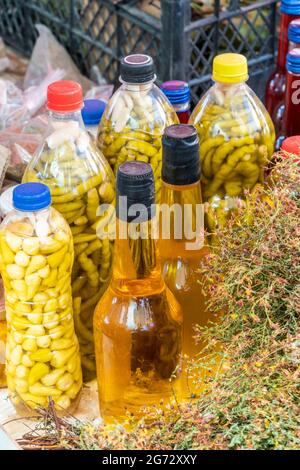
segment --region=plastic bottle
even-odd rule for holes
[[[5,356],[6,340],[7,330],[5,309],[4,288],[2,279],[0,276],[0,388],[6,386],[5,361]],[[0,211],[1,221],[12,209],[13,211],[12,194],[15,186],[12,186],[7,189],[3,191],[0,197]]]
[[[200,142],[200,154],[204,200],[210,203],[206,219],[208,230],[213,233],[218,223],[220,227],[227,221],[227,216],[236,206],[244,195],[244,191],[253,190],[257,184],[264,184],[264,168],[273,155],[275,136],[273,124],[266,110],[256,95],[246,84],[248,77],[247,61],[245,57],[238,54],[227,53],[216,56],[213,63],[213,73],[212,77],[215,83],[202,98],[192,113],[190,121],[197,129]]]
[[[291,50],[287,56],[287,79],[285,101],[285,111],[283,121],[283,128],[282,133],[277,140],[277,148],[280,148],[283,140],[287,137],[298,135],[300,134],[300,122],[299,118],[300,114],[300,47],[295,49]]]
[[[120,69],[120,80],[122,84],[109,101],[100,123],[98,138],[98,145],[109,162],[115,172],[119,165],[126,161],[139,161],[150,163],[154,172],[156,188],[156,198],[159,203],[161,182],[161,137],[166,126],[179,122],[176,113],[164,94],[154,83],[156,79],[153,60],[150,56],[140,54],[133,54],[122,59]]]
[[[292,21],[289,25],[288,29],[289,51],[295,48],[300,46],[300,18]],[[274,123],[277,136],[281,135],[283,131],[283,119],[285,108],[284,101],[285,95],[283,99],[277,108],[274,113],[274,117],[273,121]],[[276,150],[280,149],[280,139],[276,144]]]
[[[7,336],[6,363],[7,383],[11,400],[21,413],[41,407],[46,407],[51,397],[58,412],[62,412],[75,405],[82,385],[82,376],[78,342],[74,329],[72,306],[71,274],[74,255],[71,231],[63,217],[54,209],[50,207],[51,199],[49,188],[38,182],[18,185],[13,191],[13,204],[15,209],[7,215],[0,227],[0,267],[5,289],[5,301],[7,320]]]
[[[180,362],[182,342],[182,317],[180,307],[173,295],[166,287],[162,277],[156,238],[152,236],[155,226],[154,201],[154,183],[153,172],[149,164],[141,162],[126,162],[119,167],[117,175],[117,234],[112,278],[108,288],[95,310],[94,324],[98,385],[101,415],[107,420],[124,420],[129,413],[138,417],[143,415],[142,407],[162,406],[167,405],[172,398],[178,382],[175,380]],[[135,204],[144,204],[138,221],[131,212]],[[127,200],[127,207],[122,203],[125,196]]]
[[[190,91],[188,83],[181,81],[174,80],[165,82],[161,85],[161,89],[167,97],[174,108],[177,114],[180,123],[188,123],[190,115]]]
[[[98,127],[106,106],[106,102],[96,99],[89,99],[84,101],[84,106],[81,111],[84,124],[85,124],[86,129],[90,134],[94,140],[96,140],[98,131]]]
[[[84,380],[89,380],[95,377],[96,373],[92,323],[94,308],[108,284],[111,272],[111,263],[113,243],[106,239],[102,241],[97,237],[97,230],[107,227],[111,216],[110,211],[105,211],[102,215],[98,215],[98,207],[102,204],[110,204],[114,202],[115,196],[114,176],[105,158],[101,153],[86,131],[82,120],[81,111],[83,104],[81,86],[75,82],[62,80],[51,84],[48,88],[48,103],[49,127],[48,134],[42,147],[39,152],[31,161],[26,170],[23,181],[39,181],[48,185],[52,195],[53,206],[62,214],[71,227],[74,243],[75,258],[72,275],[72,285],[74,304],[74,316],[76,332],[79,338],[82,361]]]
[[[289,45],[288,38],[288,28],[291,21],[300,17],[300,0],[283,0],[281,3],[280,13],[281,12],[278,50],[277,63],[275,69],[270,76],[267,82],[266,86],[265,105],[277,129],[277,122],[276,113],[278,113],[278,109],[284,101],[286,80],[286,56],[288,52]]]

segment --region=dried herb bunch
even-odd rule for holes
[[[219,250],[210,256],[205,271],[213,296],[213,307],[226,311],[219,323],[198,331],[199,335],[206,337],[208,346],[220,341],[223,346],[223,372],[207,380],[211,381],[202,396],[191,403],[183,404],[174,403],[167,414],[150,409],[147,413],[147,423],[152,412],[153,422],[150,426],[142,421],[133,425],[130,433],[122,427],[110,428],[78,423],[77,430],[78,438],[74,444],[74,431],[68,440],[68,431],[60,432],[63,437],[57,444],[70,448],[128,449],[297,449],[300,445],[300,330],[299,325],[300,303],[300,225],[300,167],[290,158],[278,162],[269,181],[270,186],[246,197],[245,206],[240,208],[240,214],[217,234],[220,241]]]

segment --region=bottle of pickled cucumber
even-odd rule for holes
[[[121,62],[121,71],[120,80],[122,84],[109,101],[100,123],[98,137],[98,145],[109,162],[115,172],[120,164],[127,161],[140,161],[150,163],[154,172],[156,188],[156,196],[158,203],[160,198],[161,178],[161,137],[166,126],[179,122],[175,111],[163,93],[155,84],[154,62],[151,57],[141,54],[136,54],[125,57]]]
[[[246,83],[248,78],[247,59],[241,54],[225,53],[214,57],[212,77],[215,83],[206,93],[193,111],[189,122],[196,127],[200,141],[200,153],[204,201],[210,202],[210,208],[207,214],[207,227],[212,233],[215,229],[217,223],[221,226],[226,222],[227,214],[236,207],[239,198],[243,197],[245,191],[252,191],[256,185],[264,183],[264,169],[273,155],[275,137],[274,126],[266,110],[258,98]]]
[[[286,56],[288,52],[289,45],[288,40],[288,28],[291,21],[300,17],[300,0],[282,0],[280,10],[280,23],[279,38],[277,62],[275,70],[271,74],[267,82],[265,99],[266,107],[271,117],[277,128],[276,114],[278,113],[278,109],[284,100],[286,83],[286,70],[285,66],[286,62]]]
[[[199,142],[196,130],[192,125],[180,125],[169,126],[165,131],[163,139],[162,190],[160,217],[160,242],[159,246],[161,255],[163,276],[166,283],[182,307],[183,313],[183,354],[184,360],[183,379],[186,398],[196,395],[201,388],[200,381],[196,386],[192,378],[192,362],[197,359],[198,363],[197,373],[199,379],[201,375],[199,358],[203,355],[203,379],[208,368],[205,359],[205,350],[206,342],[201,339],[200,332],[196,337],[196,325],[205,326],[217,319],[219,313],[210,311],[207,305],[208,297],[207,286],[200,271],[204,268],[204,259],[209,252],[204,237],[204,206],[202,202],[200,182]]]
[[[105,420],[125,420],[129,413],[138,417],[143,415],[142,407],[165,406],[173,397],[177,389],[182,340],[182,319],[181,308],[163,281],[157,246],[154,199],[154,181],[153,172],[149,164],[141,162],[126,162],[119,167],[117,175],[117,237],[115,243],[115,249],[112,278],[108,288],[95,310],[94,327],[100,410]]]
[[[74,329],[72,305],[71,274],[74,255],[71,231],[63,217],[51,206],[51,195],[48,187],[38,182],[18,185],[13,191],[13,204],[15,209],[7,215],[0,227],[0,269],[4,284],[7,325],[6,367],[7,383],[11,400],[20,414],[42,407],[47,407],[51,398],[58,412],[74,409],[82,386],[82,375],[78,341]]]
[[[107,239],[101,241],[97,236],[97,228],[107,226],[110,215],[109,210],[98,216],[97,209],[103,203],[110,205],[115,200],[114,175],[106,160],[85,130],[81,114],[83,103],[81,86],[77,82],[63,80],[51,84],[48,88],[48,98],[47,103],[49,118],[49,130],[43,146],[27,167],[23,180],[24,182],[39,181],[48,185],[51,192],[53,205],[64,217],[71,227],[74,243],[75,258],[72,275],[72,286],[74,305],[74,317],[76,331],[79,339],[83,371],[85,381],[93,378],[96,374],[92,322],[94,308],[105,289],[109,280],[111,269],[112,243]]]

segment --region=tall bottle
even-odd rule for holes
[[[283,120],[285,109],[285,93],[282,101],[275,111],[273,120],[277,136],[276,146],[276,150],[280,150],[281,136],[283,132]],[[288,48],[289,51],[300,46],[300,18],[295,20],[291,21],[288,28],[288,39],[289,43]],[[278,135],[280,137],[278,140]],[[286,86],[285,89],[286,91]]]
[[[153,172],[150,165],[142,162],[126,162],[119,167],[117,175],[117,230],[112,277],[109,287],[96,307],[94,319],[94,327],[100,410],[105,419],[123,420],[128,412],[141,417],[143,407],[160,406],[169,402],[178,383],[176,379],[182,348],[182,313],[179,305],[163,281],[157,246],[158,241],[155,236],[154,183]],[[124,203],[124,197],[127,202],[127,207]],[[134,217],[140,212],[139,218]]]
[[[283,123],[283,133],[281,143],[284,138],[300,134],[300,118],[299,120],[300,112],[300,48],[295,48],[288,53],[287,60],[287,85],[285,101],[285,111]]]
[[[286,70],[285,66],[286,62],[286,56],[288,52],[289,43],[288,42],[288,29],[290,22],[300,16],[300,0],[283,0],[281,3],[280,13],[281,12],[280,26],[277,63],[275,69],[270,76],[267,82],[266,87],[265,101],[266,107],[277,129],[276,113],[284,100],[286,81]]]
[[[109,101],[100,123],[98,138],[98,145],[101,150],[115,172],[120,164],[126,161],[143,161],[151,164],[155,178],[156,199],[159,203],[161,182],[161,138],[165,127],[179,122],[175,111],[164,94],[155,84],[156,78],[153,59],[149,56],[142,54],[133,54],[122,59],[120,67],[120,80],[122,84],[114,94]]]
[[[97,208],[103,203],[109,204],[115,199],[114,176],[106,160],[86,131],[82,120],[81,111],[83,105],[82,90],[79,84],[72,81],[62,80],[51,84],[48,88],[48,134],[40,150],[28,165],[23,180],[25,182],[39,181],[47,184],[51,192],[53,205],[64,217],[70,225],[74,243],[75,258],[72,275],[72,286],[74,305],[74,317],[76,330],[80,343],[84,380],[92,379],[96,375],[96,371],[92,325],[94,308],[107,286],[111,272],[112,244],[108,239],[101,241],[97,236],[97,226],[106,226],[110,217],[109,211],[98,217]],[[56,282],[54,269],[52,281],[54,287]]]
[[[74,329],[71,284],[71,273],[74,256],[72,236],[69,226],[61,215],[50,206],[51,200],[49,188],[45,185],[38,183],[29,183],[17,186],[13,193],[14,210],[8,213],[0,226],[0,267],[5,289],[5,301],[7,320],[7,336],[6,361],[7,383],[10,397],[19,412],[25,412],[29,410],[48,406],[48,400],[52,398],[55,408],[59,411],[70,410],[71,405],[76,403],[82,384],[82,376],[78,341]],[[55,272],[55,285],[51,283]]]

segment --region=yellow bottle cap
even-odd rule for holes
[[[225,83],[237,83],[248,80],[248,70],[247,61],[246,57],[240,54],[232,53],[225,53],[219,55],[214,58],[213,63],[213,72],[212,79],[215,81]]]

